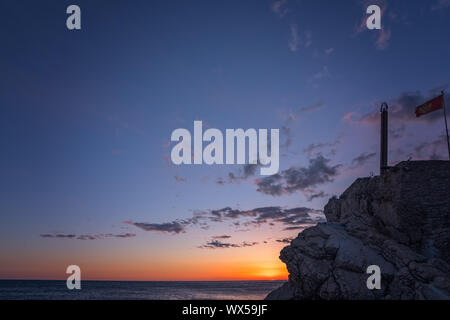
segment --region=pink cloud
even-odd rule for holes
[[[353,117],[357,116],[357,113],[355,112],[349,112],[343,116],[342,120],[347,121],[351,121]]]
[[[275,1],[271,6],[272,11],[278,15],[280,17],[282,17],[287,14],[289,10],[287,8],[287,0],[277,0],[279,1]]]
[[[391,31],[390,29],[386,29],[382,27],[382,28],[379,33],[379,35],[375,43],[375,46],[380,50],[384,50],[388,47],[390,38],[391,38]]]

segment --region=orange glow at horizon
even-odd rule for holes
[[[209,264],[202,268],[190,266],[186,268],[165,266],[158,270],[139,267],[110,266],[108,269],[97,266],[91,267],[85,264],[80,265],[82,272],[82,279],[87,280],[106,280],[129,281],[232,281],[255,280],[287,280],[288,272],[283,264],[267,263],[259,265],[250,264],[244,265],[231,263],[227,265],[213,264]],[[52,280],[64,280],[69,276],[60,270],[65,270],[66,265],[59,264],[52,268],[48,266],[45,269],[33,270],[23,266],[8,272],[2,272],[4,279],[29,279]]]
[[[286,280],[288,275],[285,265],[278,258],[280,246],[268,246],[263,249],[259,248],[224,249],[210,250],[188,249],[174,253],[160,252],[156,255],[147,255],[137,248],[124,251],[117,248],[99,252],[86,246],[85,250],[75,251],[67,250],[55,252],[51,250],[41,253],[38,258],[33,254],[28,254],[17,256],[9,255],[9,259],[0,266],[0,278],[7,279],[58,279],[65,280],[68,276],[65,272],[68,265],[76,264],[80,266],[83,280],[152,281],[227,281],[250,280]]]

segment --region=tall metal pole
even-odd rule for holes
[[[380,135],[381,139],[380,144],[380,174],[382,174],[386,171],[388,162],[388,107],[387,103],[383,103],[380,110],[381,114],[381,130]]]
[[[449,138],[448,127],[446,113],[445,102],[445,98],[444,91],[441,91],[442,95],[443,106],[444,114],[445,123],[446,131],[446,136],[448,149],[449,159],[450,161],[450,142]]]

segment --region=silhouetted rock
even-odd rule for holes
[[[281,251],[280,258],[287,266],[290,280],[280,288],[269,294],[266,299],[450,299],[450,161],[411,161],[400,163],[381,176],[357,179],[340,197],[330,199],[324,210],[328,222],[304,230],[286,247]],[[368,265],[378,265],[381,270],[381,289],[368,290],[366,283],[369,276],[366,272]]]

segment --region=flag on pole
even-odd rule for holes
[[[415,111],[416,117],[419,117],[426,114],[443,108],[444,104],[443,95],[439,95],[439,96],[435,98],[430,100],[423,104],[417,107],[416,107]]]
[[[419,117],[428,113],[441,109],[443,109],[444,113],[444,117],[446,133],[446,140],[448,149],[449,159],[450,161],[450,138],[449,136],[447,120],[445,104],[444,99],[444,91],[442,91],[440,96],[430,100],[423,104],[417,107],[416,107],[415,111],[416,117]]]

